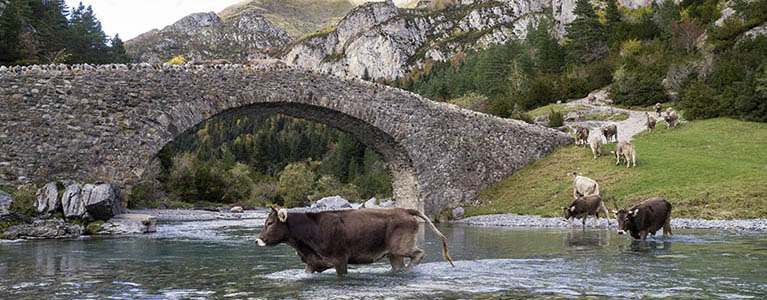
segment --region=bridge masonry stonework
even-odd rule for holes
[[[392,180],[394,196],[398,206],[419,209],[434,217],[442,210],[470,203],[482,189],[506,177],[561,145],[572,142],[568,135],[542,127],[462,109],[452,105],[434,102],[412,93],[368,82],[286,67],[277,68],[234,65],[216,66],[176,66],[155,67],[143,65],[70,66],[43,66],[0,68],[0,186],[65,179],[116,182],[126,193],[146,175],[159,150],[184,131],[218,114],[246,111],[280,113],[323,123],[349,133],[380,155]]]

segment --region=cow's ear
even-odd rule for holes
[[[275,204],[274,203],[271,207],[271,208],[273,212],[278,212],[280,209],[279,205]]]
[[[278,218],[282,223],[286,222],[288,215],[287,211],[283,209],[282,209],[278,211]]]

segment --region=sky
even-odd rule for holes
[[[78,6],[81,1],[85,6],[91,5],[96,16],[101,21],[104,32],[112,38],[118,33],[123,42],[152,29],[160,29],[190,14],[198,12],[219,12],[225,8],[243,0],[81,0],[65,0],[69,9]]]
[[[81,1],[85,6],[91,5],[96,16],[101,22],[103,31],[112,38],[119,33],[121,40],[126,41],[153,29],[160,29],[190,14],[200,12],[219,12],[231,5],[238,3],[244,0],[65,0],[69,9],[78,6]],[[401,5],[415,0],[395,0],[396,4]],[[382,0],[350,0],[358,3]]]

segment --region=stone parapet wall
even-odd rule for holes
[[[0,68],[0,186],[65,179],[114,182],[126,190],[141,179],[159,150],[182,132],[218,114],[240,111],[259,111],[279,113],[320,122],[350,133],[361,142],[375,149],[381,156],[391,177],[398,206],[424,210],[428,215],[434,215],[446,207],[456,207],[474,199],[478,192],[571,140],[570,136],[543,127],[466,110],[452,105],[434,102],[409,92],[369,82],[287,67],[235,65],[197,66],[141,65],[66,66],[60,65]]]

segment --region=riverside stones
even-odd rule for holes
[[[42,188],[38,190],[37,195],[37,204],[36,206],[38,214],[42,217],[49,217],[61,207],[61,199],[59,198],[57,184],[54,182],[52,182],[47,184]]]
[[[125,213],[127,214],[121,214],[110,219],[102,225],[103,230],[96,233],[98,234],[140,234],[156,232],[156,217],[144,214]]]
[[[331,210],[333,209],[350,208],[352,207],[350,203],[346,200],[339,196],[334,196],[330,197],[325,197],[312,204],[310,208],[326,209]]]
[[[76,238],[83,234],[83,227],[79,225],[70,224],[58,219],[49,219],[47,220],[38,220],[31,224],[25,224],[14,226],[8,229],[3,233],[7,239],[53,239]]]
[[[65,190],[61,197],[61,201],[64,215],[65,218],[81,218],[85,216],[86,212],[85,206],[84,202],[82,198],[81,184],[73,183],[68,185]]]
[[[82,198],[87,211],[95,220],[108,220],[114,216],[119,215],[122,211],[121,202],[119,198],[119,189],[111,184],[104,183],[100,184],[85,184],[82,190]]]

